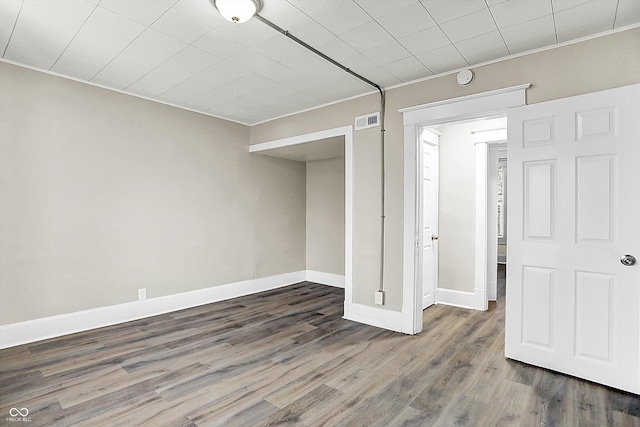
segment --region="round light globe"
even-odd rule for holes
[[[234,23],[244,23],[250,19],[260,10],[262,5],[260,0],[213,0],[213,3],[223,17],[227,20]]]

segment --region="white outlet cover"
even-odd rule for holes
[[[375,294],[375,304],[380,305],[384,305],[384,292],[382,291],[376,291]]]

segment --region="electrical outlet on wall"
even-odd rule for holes
[[[380,290],[375,292],[375,304],[380,305],[384,305],[384,291],[380,291]]]
[[[139,289],[138,290],[138,299],[139,301],[143,301],[146,300],[146,288],[141,288]]]

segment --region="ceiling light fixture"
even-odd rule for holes
[[[213,3],[223,17],[227,20],[234,23],[243,23],[252,18],[255,14],[261,10],[262,6],[262,0],[212,0]]]

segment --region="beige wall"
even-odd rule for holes
[[[0,325],[137,300],[137,289],[147,287],[148,298],[305,269],[305,164],[248,154],[249,131],[248,127],[18,67],[0,62]]]
[[[590,40],[475,68],[476,77],[473,84],[464,89],[456,84],[454,73],[387,91],[387,196],[386,297],[385,308],[399,311],[402,307],[403,151],[402,115],[396,111],[401,108],[507,87],[529,82],[533,85],[528,91],[528,103],[534,103],[632,84],[640,82],[640,29],[634,29]],[[378,127],[354,133],[354,246],[353,297],[355,302],[374,306],[374,291],[377,287],[377,273],[379,269],[379,199],[380,195],[379,136]],[[251,143],[258,143],[351,124],[356,116],[379,110],[378,96],[374,94],[261,124],[251,128]]]
[[[0,324],[3,324],[136,300],[138,288],[146,287],[150,298],[237,281],[306,269],[305,164],[247,154],[247,143],[257,143],[352,124],[355,116],[380,110],[378,95],[374,94],[247,128],[247,127],[9,65],[0,62]],[[402,308],[403,152],[402,108],[529,82],[528,103],[536,103],[640,82],[640,29],[635,29],[474,69],[477,78],[467,89],[456,86],[454,73],[387,91],[387,228],[385,278],[386,308],[398,311]],[[354,302],[373,306],[374,290],[378,288],[380,212],[380,128],[371,128],[354,134]]]
[[[307,270],[340,275],[345,275],[345,160],[344,157],[311,162],[307,163],[307,183],[306,224],[306,259]]]

